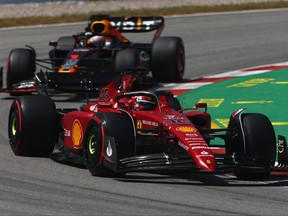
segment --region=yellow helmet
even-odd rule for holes
[[[103,20],[99,21],[94,21],[90,26],[90,28],[91,32],[96,33],[103,33],[101,34],[109,33],[109,29],[111,25],[112,24],[108,21],[106,20]]]

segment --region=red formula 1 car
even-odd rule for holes
[[[139,91],[139,86],[135,76],[127,74],[112,82],[102,89],[98,101],[86,104],[79,109],[56,109],[54,103],[50,98],[43,96],[23,96],[14,100],[10,110],[9,119],[9,142],[15,155],[32,156],[50,156],[55,146],[61,150],[60,154],[63,161],[80,161],[86,164],[92,175],[101,176],[111,172],[115,173],[138,172],[178,171],[205,172],[234,172],[237,177],[245,179],[261,179],[269,175],[271,171],[275,169],[276,147],[275,133],[270,121],[265,115],[254,113],[245,113],[243,109],[234,112],[231,116],[228,128],[224,129],[211,129],[211,116],[207,112],[207,105],[199,102],[193,109],[181,109],[180,103],[171,93],[164,91],[153,92]],[[215,151],[210,145],[210,140],[219,138],[225,142],[225,150]]]
[[[7,87],[4,91],[15,95],[33,92],[37,90],[41,93],[47,94],[47,89],[50,89],[67,92],[86,92],[88,88],[93,92],[98,91],[117,77],[128,67],[141,67],[147,69],[140,72],[139,76],[139,80],[145,80],[149,77],[158,82],[176,82],[182,79],[184,74],[185,60],[185,53],[183,40],[179,37],[175,36],[169,37],[160,37],[164,27],[164,18],[159,16],[131,17],[127,18],[123,17],[112,17],[104,15],[96,15],[90,17],[88,24],[84,32],[77,33],[72,36],[65,36],[61,37],[56,41],[50,41],[50,45],[54,47],[49,53],[49,58],[45,59],[41,59],[37,58],[36,51],[30,45],[26,48],[19,48],[11,50],[8,57],[6,81]],[[152,41],[147,43],[133,42],[127,39],[122,33],[142,33],[144,32],[155,32]],[[93,82],[86,83],[87,78]]]

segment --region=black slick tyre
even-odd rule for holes
[[[133,67],[133,68],[138,66],[138,53],[136,49],[128,48],[126,48],[126,49],[118,51],[115,56],[114,71],[114,72],[121,73],[125,71],[125,69],[130,68],[128,67]]]
[[[56,111],[54,102],[50,98],[43,96],[22,96],[14,100],[11,106],[9,114],[8,127],[8,133],[9,141],[11,148],[15,155],[20,156],[27,156],[44,157],[48,156],[53,152],[54,146],[58,139],[58,124]]]
[[[8,58],[7,69],[7,89],[11,90],[12,88],[13,90],[13,85],[21,81],[27,80],[31,79],[34,75],[35,70],[36,66],[35,61],[35,54],[32,49],[23,48],[20,48],[16,49],[12,49],[10,53]]]
[[[265,115],[256,113],[242,114],[242,121],[245,138],[244,154],[244,158],[254,158],[257,164],[251,164],[252,166],[255,165],[263,168],[263,171],[258,171],[254,172],[249,170],[250,171],[239,171],[235,172],[235,176],[240,179],[247,180],[261,180],[265,178],[270,175],[270,171],[265,171],[265,169],[269,170],[274,165],[276,157],[276,141],[275,132],[271,123],[269,119]]]
[[[185,53],[183,40],[179,37],[162,37],[155,39],[152,45],[152,55],[151,64],[152,74],[155,80],[159,82],[176,82],[181,81],[184,75],[185,63]]]
[[[131,120],[126,115],[117,113],[99,113],[95,115],[102,122],[99,124],[94,121],[90,122],[90,126],[88,128],[84,141],[84,155],[86,162],[87,167],[93,176],[109,176],[117,173],[117,172],[110,170],[103,165],[103,152],[107,150],[102,148],[105,146],[103,144],[105,137],[110,137],[114,139],[116,148],[117,157],[118,161],[124,158],[134,156],[135,152],[135,139],[134,128]],[[102,128],[103,130],[104,133],[102,133]]]

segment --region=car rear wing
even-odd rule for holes
[[[107,20],[111,22],[112,26],[121,32],[127,32],[125,33],[132,32],[148,32],[156,30],[155,37],[161,36],[160,35],[164,28],[164,17],[160,16],[152,16],[132,17],[126,18],[122,16],[123,17],[111,17],[107,15],[91,15],[88,21],[87,30],[94,21]]]

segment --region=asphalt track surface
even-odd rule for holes
[[[102,178],[92,177],[86,169],[57,163],[48,158],[30,158],[14,156],[8,144],[7,135],[7,116],[12,99],[6,94],[1,94],[0,128],[0,215],[7,215],[287,215],[288,185],[287,176],[271,176],[265,181],[250,182],[246,181],[240,181],[229,175],[209,175],[188,173],[175,175],[140,174],[134,173],[129,174],[124,178]],[[185,78],[187,79],[265,64],[287,61],[288,33],[288,11],[272,11],[268,12],[258,12],[197,16],[174,17],[166,19],[166,28],[162,35],[180,35],[184,40],[186,48],[187,65]],[[38,57],[46,57],[49,48],[47,44],[50,39],[56,39],[62,35],[69,35],[83,30],[83,24],[52,26],[38,28],[0,29],[0,64],[5,66],[9,50],[29,44],[36,48]],[[58,107],[76,107],[84,101],[71,102],[72,98],[65,99],[55,97]],[[146,34],[139,34],[137,41],[147,41]]]

